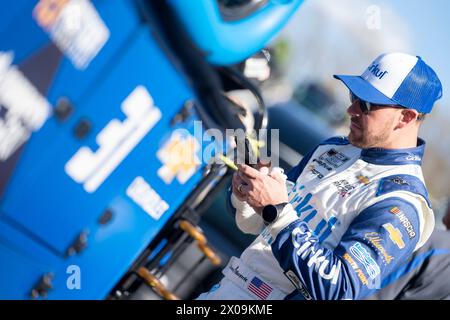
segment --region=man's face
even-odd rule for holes
[[[359,101],[355,100],[348,108],[347,111],[351,118],[350,131],[348,138],[351,144],[360,148],[382,147],[391,137],[391,135],[397,124],[397,116],[400,109],[389,106],[373,106],[368,114],[363,113],[359,105]]]

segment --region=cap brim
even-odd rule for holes
[[[338,75],[334,75],[334,79],[335,78],[342,81],[346,85],[348,89],[352,92],[359,98],[366,101],[374,104],[385,105],[397,105],[397,102],[387,97],[360,76]]]

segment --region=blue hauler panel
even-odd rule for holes
[[[169,221],[203,180],[207,162],[214,152],[209,140],[204,138],[198,110],[191,106],[201,100],[193,89],[193,81],[176,59],[182,59],[165,40],[166,35],[155,17],[159,12],[143,12],[154,7],[144,0],[0,0],[0,140],[0,299],[105,299],[149,245],[158,245],[155,239],[170,226]],[[166,0],[196,45],[208,53],[207,60],[215,64],[228,64],[242,60],[261,48],[300,4],[301,0],[259,1],[263,5],[253,12],[233,21],[224,20],[215,0],[184,1]]]
[[[47,73],[54,70],[51,79],[52,86],[47,93],[50,102],[55,103],[57,98],[64,96],[69,97],[75,101],[94,85],[94,81],[98,81],[104,75],[103,71],[109,68],[109,63],[114,63],[114,60],[124,49],[129,38],[139,25],[139,21],[132,1],[124,0],[116,0],[112,2],[96,0],[92,1],[95,6],[92,13],[93,17],[89,17],[85,30],[78,26],[84,33],[96,28],[102,31],[92,38],[95,44],[90,56],[87,48],[85,63],[81,62],[79,66],[74,65],[74,57],[78,48],[74,45],[62,51],[63,41],[51,41],[52,34],[60,32],[68,32],[62,27],[58,28],[58,23],[47,29],[40,25],[37,17],[36,10],[38,4],[53,1],[34,1],[18,0],[4,5],[13,11],[15,18],[0,29],[0,52],[13,52],[13,63],[19,67],[24,64],[26,60],[39,59],[39,56],[43,56],[39,61],[41,66]],[[76,43],[77,37],[66,37],[66,41],[72,40]],[[83,25],[83,20],[78,23]],[[92,26],[87,25],[90,21]],[[40,67],[35,65],[34,69]]]
[[[48,39],[49,32],[43,32],[28,12],[36,7],[27,5],[21,20],[29,19],[27,32],[36,32],[36,37],[29,43],[12,38],[2,43],[0,62],[8,69],[7,77],[14,73],[18,78],[18,85],[44,89],[39,94],[30,89],[40,102],[41,111],[22,115],[13,96],[5,105],[6,114],[17,113],[20,121],[31,129],[31,137],[2,161],[2,183],[0,209],[0,244],[0,253],[2,261],[0,289],[0,299],[26,299],[42,276],[51,274],[53,287],[48,293],[49,299],[99,299],[104,298],[202,178],[202,145],[194,131],[194,121],[200,120],[194,111],[183,121],[175,125],[170,122],[188,100],[197,100],[184,78],[174,67],[160,49],[147,26],[140,26],[136,12],[133,21],[129,1],[116,1],[109,3],[98,1],[93,8],[109,34],[106,41],[87,65],[71,52],[64,52]],[[32,74],[40,67],[36,62],[51,63],[49,57],[59,56],[59,60],[50,79],[41,79]],[[56,118],[55,107],[61,97],[67,98],[73,107],[69,117],[63,121]],[[81,274],[80,288],[73,288],[70,283],[72,272]],[[111,216],[107,224],[98,223],[106,211]],[[79,238],[83,238],[85,248],[75,249]],[[41,127],[32,131],[37,119],[41,119]],[[119,13],[126,18],[120,28]]]

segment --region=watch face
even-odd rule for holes
[[[268,205],[264,207],[262,213],[262,217],[264,221],[270,223],[274,221],[277,217],[278,216],[278,212],[276,206],[272,205]]]

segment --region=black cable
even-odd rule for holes
[[[231,67],[223,67],[219,68],[219,72],[220,71],[228,76],[238,83],[244,88],[250,91],[254,96],[257,102],[258,106],[258,110],[257,119],[255,119],[255,129],[258,130],[267,128],[268,120],[267,109],[265,105],[264,100],[258,88],[247,78],[241,73],[237,70]]]

